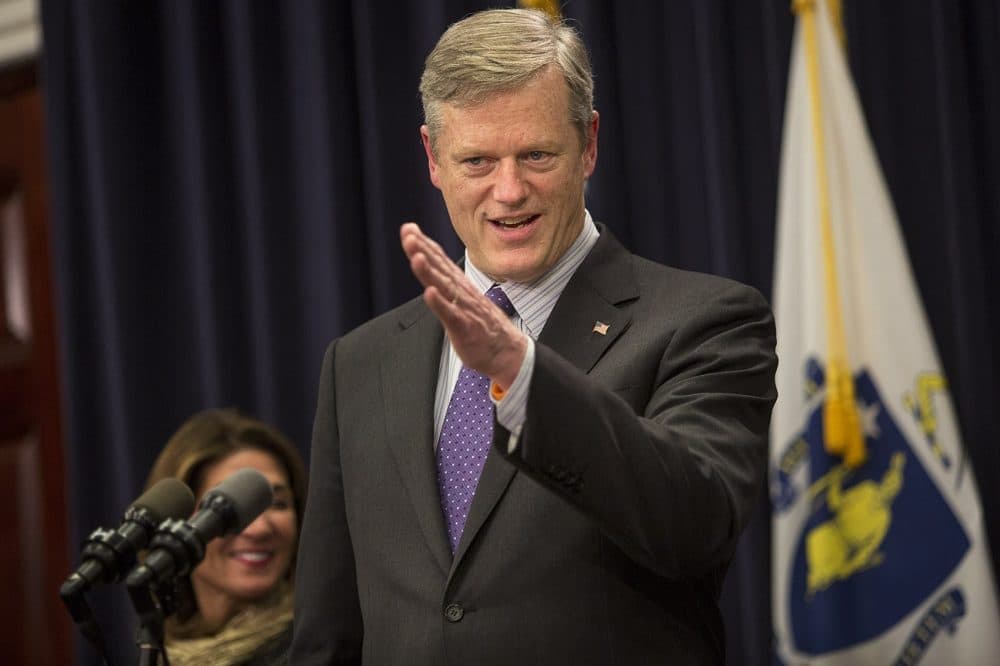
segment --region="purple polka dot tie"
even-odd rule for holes
[[[448,406],[438,442],[438,479],[441,499],[451,550],[455,552],[465,526],[467,516],[492,439],[494,406],[489,396],[490,378],[463,365]],[[515,315],[515,309],[500,287],[495,285],[485,295],[509,316]]]

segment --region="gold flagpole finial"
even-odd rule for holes
[[[562,15],[558,0],[518,0],[517,4],[519,8],[528,9],[534,9],[542,11],[549,15],[554,21],[558,21],[562,19]]]

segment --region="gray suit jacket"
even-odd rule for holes
[[[450,555],[437,489],[433,439],[433,404],[443,332],[434,316],[418,298],[364,325],[330,345],[323,364],[313,439],[309,493],[298,558],[293,663],[440,664],[722,664],[725,640],[717,602],[723,576],[765,477],[767,427],[775,394],[774,328],[770,310],[758,292],[732,281],[668,268],[631,255],[602,227],[602,236],[563,292],[539,340],[524,426],[515,453],[507,455],[508,433],[498,425],[456,556]],[[596,321],[608,324],[606,335],[593,331]]]

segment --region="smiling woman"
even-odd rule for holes
[[[198,413],[183,424],[171,438],[155,462],[146,487],[170,476],[186,483],[199,498],[240,468],[254,468],[270,481],[275,494],[273,504],[239,534],[213,540],[207,546],[204,560],[186,577],[176,582],[177,614],[165,623],[165,645],[172,664],[282,664],[291,634],[294,564],[305,494],[306,475],[300,456],[286,437],[270,426],[232,410],[212,409]]]

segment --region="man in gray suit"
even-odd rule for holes
[[[493,10],[472,15],[449,28],[428,58],[421,83],[426,123],[421,130],[432,183],[441,190],[455,230],[467,249],[459,266],[414,224],[402,225],[401,243],[424,294],[331,343],[323,364],[313,439],[310,487],[298,559],[293,664],[722,664],[724,634],[717,602],[723,577],[763,482],[776,361],[773,319],[760,293],[731,281],[660,266],[631,254],[584,209],[584,185],[596,165],[599,116],[593,109],[591,72],[585,49],[573,29],[527,10]]]

